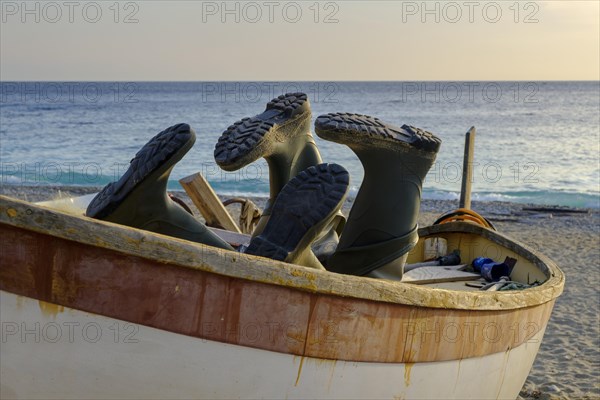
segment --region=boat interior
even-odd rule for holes
[[[500,285],[483,278],[480,272],[474,270],[472,263],[476,258],[481,257],[500,262],[511,258],[515,263],[510,270],[508,281],[524,285],[512,286],[512,290],[522,290],[542,284],[552,276],[552,272],[546,263],[539,259],[535,252],[493,231],[470,222],[461,222],[428,226],[419,230],[419,240],[416,246],[410,251],[406,262],[407,266],[430,262],[445,254],[457,251],[461,260],[455,265],[439,266],[422,266],[403,273],[402,277],[392,276],[383,276],[389,280],[400,281],[425,287],[458,291],[502,290],[506,285]],[[37,203],[38,205],[71,214],[83,216],[87,205],[95,194],[72,198],[65,198]],[[248,243],[250,239],[249,235],[216,228],[209,228],[220,237],[235,247]]]

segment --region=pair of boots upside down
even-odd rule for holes
[[[364,167],[364,179],[346,221],[341,211],[349,186],[349,174],[341,165],[324,163],[311,132],[311,109],[307,96],[302,93],[290,93],[274,99],[268,103],[263,113],[238,121],[225,130],[215,145],[214,159],[222,169],[229,171],[237,170],[261,158],[266,159],[269,169],[270,197],[245,253],[339,273],[377,277],[400,276],[408,253],[418,241],[417,224],[423,180],[433,163],[441,143],[440,139],[428,132],[411,126],[396,127],[370,116],[347,113],[333,113],[319,116],[314,124],[316,134],[323,139],[346,145],[356,153]],[[195,141],[195,134],[188,124],[177,124],[159,133],[137,152],[124,175],[116,182],[110,183],[92,200],[86,212],[87,216],[226,249],[234,249],[167,196],[167,182],[173,168],[191,148]]]

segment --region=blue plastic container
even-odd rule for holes
[[[482,265],[481,270],[481,274],[486,280],[490,282],[494,282],[499,281],[501,277],[505,276],[509,276],[511,269],[506,263],[502,262],[493,262],[487,263]]]
[[[481,272],[481,269],[484,264],[493,263],[494,261],[493,259],[489,258],[482,257],[478,257],[473,260],[472,265],[475,271],[479,273]]]

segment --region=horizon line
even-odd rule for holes
[[[102,79],[62,80],[48,80],[42,79],[38,80],[30,79],[24,79],[18,80],[12,79],[8,80],[0,79],[0,83],[31,82],[123,82],[163,83],[185,83],[208,82],[263,82],[267,83],[286,82],[335,82],[346,83],[363,82],[386,83],[409,82],[501,82],[596,82],[600,83],[600,78],[598,79],[545,79],[541,80],[531,79],[482,79],[478,80],[468,79],[455,79],[449,80],[445,79],[435,80],[431,79],[419,80],[410,79],[406,80],[374,80],[370,79],[366,80],[310,80],[306,79],[294,80],[295,79],[287,80],[283,79],[279,80],[237,80],[229,79],[217,80],[213,79],[207,80],[129,80],[125,79],[109,80]]]

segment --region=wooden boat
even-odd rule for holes
[[[484,255],[498,260],[508,256],[519,260],[510,278],[520,282],[544,282],[526,290],[489,292],[466,286],[464,282],[448,282],[420,285],[336,274],[219,249],[96,220],[0,196],[0,296],[2,328],[1,361],[1,398],[219,398],[316,399],[516,398],[531,369],[555,301],[563,289],[564,275],[551,260],[499,233],[468,222],[457,222],[421,228],[419,245],[410,253],[408,263],[423,260],[423,239],[434,237],[446,238],[449,248],[459,248],[465,260]]]

